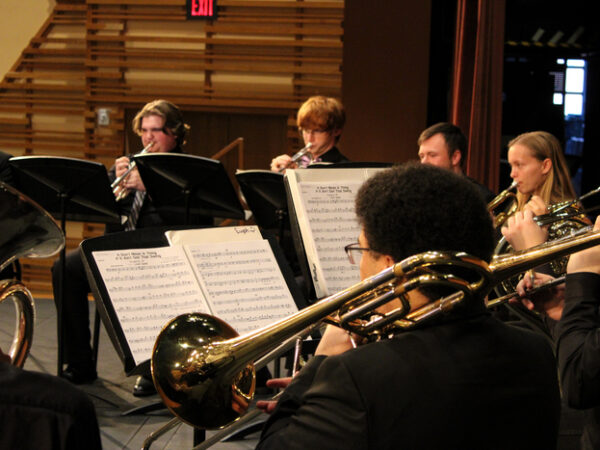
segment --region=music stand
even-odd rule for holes
[[[113,345],[124,366],[125,372],[129,375],[150,373],[150,360],[144,361],[136,365],[133,355],[112,301],[93,254],[96,251],[165,247],[169,245],[164,231],[194,228],[193,226],[161,226],[163,227],[145,228],[124,232],[115,233],[84,240],[80,245],[80,250],[86,273],[94,297],[97,301],[98,311]],[[299,310],[306,306],[305,299],[293,280],[293,275],[273,235],[266,231],[261,231],[262,237],[268,241],[284,279]],[[162,408],[163,404],[159,402],[133,409],[122,414],[127,415],[147,412]]]
[[[43,156],[12,157],[9,161],[12,168],[17,189],[33,199],[61,223],[61,228],[66,240],[66,220],[105,223],[120,223],[120,218],[115,199],[111,189],[106,168],[101,163],[71,158]],[[65,260],[66,250],[63,246],[59,256],[59,263],[61,268],[59,286],[59,298],[57,314],[58,354],[58,376],[62,375],[63,354],[62,307],[65,288]]]
[[[183,216],[183,220],[170,222],[189,224],[191,215],[227,218],[243,220],[245,216],[240,201],[230,180],[223,166],[220,161],[193,155],[170,153],[150,153],[148,154],[138,154],[133,157],[148,194],[152,199],[153,203],[161,215]]]
[[[235,176],[248,206],[252,212],[257,225],[262,228],[267,229],[274,229],[278,230],[278,236],[281,241],[284,230],[290,228],[288,213],[287,199],[284,181],[283,174],[265,170],[237,170]]]

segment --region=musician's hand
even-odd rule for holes
[[[128,170],[130,162],[129,158],[125,156],[118,158],[115,161],[115,173],[117,179],[121,176]]]
[[[541,273],[534,272],[534,279],[531,278],[531,271],[528,271],[520,281],[517,286],[517,292],[520,297],[510,299],[508,303],[520,303],[530,310],[539,312],[546,315],[555,320],[560,320],[564,303],[565,284],[563,284],[539,291],[534,294],[529,295],[527,292],[533,288],[555,280],[553,276]]]
[[[271,161],[270,170],[276,172],[280,172],[286,168],[295,169],[299,166],[295,163],[293,163],[291,157],[288,155],[284,154],[278,156]]]
[[[541,197],[537,195],[533,195],[530,199],[524,206],[524,210],[529,210],[533,212],[534,216],[542,215],[548,213],[548,209],[544,201]]]
[[[570,256],[567,268],[567,273],[586,272],[591,272],[600,274],[600,246],[597,245],[588,249],[575,253]],[[600,230],[600,216],[597,216],[594,228],[595,231]]]
[[[354,348],[354,344],[349,333],[346,331],[336,326],[328,325],[319,343],[315,352],[315,355],[323,355],[328,356],[340,354],[350,349]]]
[[[231,406],[234,411],[241,415],[243,415],[247,410],[250,404],[248,400],[237,392],[235,388],[232,387],[232,402]]]
[[[270,388],[285,388],[289,385],[292,380],[292,377],[288,377],[284,378],[277,378],[271,379],[266,381],[266,386]],[[277,400],[260,400],[256,402],[257,408],[268,414],[271,414],[275,408],[277,404]]]
[[[531,209],[517,212],[511,216],[501,230],[502,234],[515,250],[522,250],[546,242],[548,233],[546,228],[538,226],[533,219],[534,215]]]
[[[146,189],[138,170],[135,167],[129,174],[126,178],[122,184],[125,188],[129,190],[133,190],[146,191]]]

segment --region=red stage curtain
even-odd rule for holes
[[[505,13],[505,0],[457,0],[457,20],[455,44],[450,121],[460,127],[468,138],[469,148],[466,164],[467,174],[486,185],[494,192],[498,191],[501,144],[503,58]]]

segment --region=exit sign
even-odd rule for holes
[[[187,4],[187,19],[212,19],[216,18],[217,13],[216,0],[186,0]]]

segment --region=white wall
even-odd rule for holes
[[[32,37],[39,31],[40,27],[49,16],[56,3],[55,0],[0,0],[0,80],[9,71],[29,42]]]

